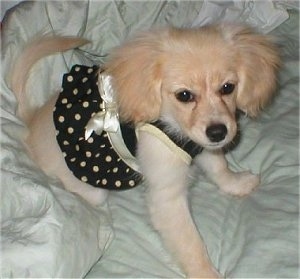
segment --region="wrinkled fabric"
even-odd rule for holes
[[[7,14],[2,25],[1,123],[2,127],[1,142],[1,277],[49,277],[128,278],[165,277],[172,278],[185,276],[166,250],[150,223],[145,200],[145,187],[141,186],[127,192],[110,194],[107,207],[94,209],[80,198],[62,189],[61,183],[43,174],[28,156],[22,142],[26,132],[25,124],[15,115],[17,103],[8,85],[6,76],[14,59],[27,41],[40,34],[83,36],[92,42],[78,49],[43,59],[34,67],[28,84],[30,104],[35,108],[45,103],[55,91],[60,89],[61,78],[74,64],[93,65],[104,61],[110,49],[137,31],[171,24],[177,26],[198,26],[222,18],[228,20],[232,19],[249,23],[262,32],[272,31],[272,35],[276,35],[282,47],[284,65],[279,77],[279,89],[274,102],[255,120],[242,118],[240,123],[242,134],[238,147],[227,155],[230,168],[241,171],[247,169],[261,174],[261,185],[250,196],[238,199],[223,194],[196,169],[189,196],[193,217],[204,240],[213,263],[226,277],[255,278],[294,278],[298,276],[299,226],[298,222],[299,204],[299,143],[299,20],[297,3],[293,1],[193,1],[148,1],[144,2],[108,1],[34,1],[21,4]]]
[[[283,22],[289,17],[285,7],[280,5],[272,1],[253,1],[249,0],[245,1],[238,1],[238,0],[225,3],[219,0],[220,1],[204,1],[202,8],[200,12],[197,17],[193,23],[193,27],[194,26],[204,25],[214,23],[217,21],[228,22],[236,22],[245,23],[249,25],[263,33],[267,33],[271,31],[278,26]]]

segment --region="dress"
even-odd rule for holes
[[[93,132],[87,139],[85,136],[85,128],[90,119],[100,110],[103,100],[100,95],[98,87],[98,82],[99,66],[90,67],[79,65],[74,65],[70,72],[64,75],[62,85],[62,89],[57,100],[53,113],[53,118],[56,130],[56,137],[68,167],[77,178],[93,186],[111,190],[124,190],[132,188],[136,186],[143,180],[143,176],[138,170],[133,168],[120,156],[120,152],[116,151],[112,144],[109,132],[104,131],[100,134]],[[164,135],[166,126],[162,121],[158,121],[145,125],[142,129],[151,131],[155,134],[161,134],[167,144],[178,147],[185,153],[192,158],[201,152],[202,148],[190,140],[179,140],[176,138],[170,138],[170,135]],[[135,156],[137,140],[136,131],[136,127],[128,123],[120,123],[120,128],[124,143],[131,154]]]

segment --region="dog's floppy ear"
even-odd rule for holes
[[[278,51],[274,43],[266,36],[256,33],[249,27],[240,26],[224,25],[222,30],[225,38],[231,41],[233,50],[238,54],[239,71],[238,69],[239,81],[239,85],[237,97],[237,107],[251,117],[255,117],[259,112],[268,102],[271,98],[275,90],[277,70],[280,64],[280,59]]]
[[[159,45],[160,41],[159,38],[161,34],[154,32],[144,33],[113,50],[105,66],[107,73],[111,75],[114,89],[116,93],[119,109],[120,118],[124,121],[137,123],[155,120],[158,118],[160,112],[161,96],[160,90],[161,86],[160,57],[161,53]]]

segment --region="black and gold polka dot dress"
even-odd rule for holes
[[[57,140],[63,153],[66,162],[69,168],[78,179],[94,186],[112,190],[123,190],[131,188],[137,185],[142,179],[142,175],[130,168],[118,155],[114,150],[105,131],[100,135],[94,133],[85,141],[85,126],[93,115],[98,112],[102,101],[98,90],[97,81],[97,75],[99,68],[95,66],[91,67],[75,65],[68,74],[63,75],[62,89],[57,100],[53,115],[57,136]],[[127,125],[121,125],[123,138],[128,148],[134,155],[136,142],[135,129]]]
[[[143,175],[131,168],[118,154],[112,146],[106,131],[104,131],[99,135],[93,132],[89,138],[85,140],[85,128],[90,119],[99,111],[103,101],[99,93],[98,86],[98,80],[99,66],[88,67],[80,65],[76,65],[72,67],[71,71],[63,76],[62,89],[57,100],[53,113],[53,117],[56,130],[56,137],[68,167],[74,175],[83,182],[87,183],[93,186],[111,190],[124,190],[132,188],[136,186],[142,181]],[[128,124],[119,123],[123,139],[127,148],[134,157],[135,154],[137,139],[134,127]],[[182,141],[177,138],[169,139],[169,136],[162,135],[171,142],[170,145],[180,148],[192,158],[196,156],[202,149],[201,147],[189,140]],[[161,121],[157,121],[148,126],[155,126],[157,130],[164,130],[164,125]]]

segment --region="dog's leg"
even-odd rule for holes
[[[185,272],[187,276],[195,278],[219,278],[219,275],[214,268],[210,261],[204,244],[195,226],[189,211],[187,199],[187,187],[189,166],[185,163],[158,139],[147,133],[141,131],[139,139],[138,154],[143,173],[149,186],[148,195],[149,210],[154,227],[157,229],[163,239],[164,243],[175,256],[177,260]]]
[[[197,157],[197,161],[208,176],[214,183],[218,185],[220,189],[227,193],[238,196],[243,196],[249,194],[253,189],[259,185],[259,176],[257,176],[248,171],[240,172],[236,173],[230,170],[228,167],[226,159],[222,151],[209,151],[205,150]]]

